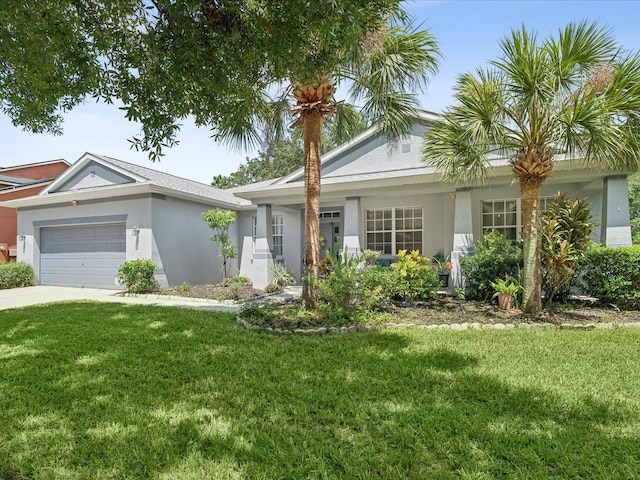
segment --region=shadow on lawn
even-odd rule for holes
[[[50,320],[36,329],[24,329],[7,339],[0,333],[0,342],[17,346],[28,341],[40,354],[9,357],[2,365],[0,402],[8,407],[0,417],[0,479],[27,478],[30,474],[105,477],[155,478],[162,474],[167,478],[423,478],[634,478],[638,471],[638,412],[589,397],[571,401],[537,388],[517,388],[474,370],[484,360],[442,346],[415,348],[416,338],[390,331],[342,336],[279,338],[245,331],[232,324],[230,316],[135,306],[82,306],[51,307]],[[19,315],[8,323],[19,324]],[[39,335],[47,337],[38,345]]]

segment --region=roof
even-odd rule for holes
[[[211,199],[236,205],[244,205],[250,203],[245,200],[239,198],[232,194],[229,190],[225,190],[202,183],[169,174],[116,159],[111,157],[101,155],[89,154],[94,157],[132,173],[147,180],[152,184],[177,191],[192,194]]]
[[[253,208],[250,201],[237,197],[230,192],[202,183],[172,175],[106,156],[93,154],[87,152],[76,162],[37,195],[30,197],[4,202],[4,206],[18,208],[63,203],[73,200],[79,201],[121,197],[122,196],[151,193],[155,193],[205,204],[240,210],[244,208]],[[133,182],[59,191],[55,190],[63,185],[91,162],[96,162],[125,176],[131,178]]]
[[[40,180],[34,180],[21,177],[0,174],[0,183],[11,185],[21,185],[19,186],[26,185],[32,183],[37,183],[42,181]]]
[[[56,163],[64,163],[68,165],[71,164],[64,159],[56,159],[52,160],[48,160],[39,162],[35,162],[27,164],[13,165],[15,166],[0,167],[0,173],[3,171],[7,171],[24,168],[31,167],[39,166]]]

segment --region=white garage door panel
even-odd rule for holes
[[[41,243],[41,283],[45,285],[80,286],[100,288],[117,288],[113,281],[118,268],[126,259],[126,230],[124,224],[109,224],[107,225],[93,225],[77,227],[51,228],[43,228],[40,235]]]

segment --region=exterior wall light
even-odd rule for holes
[[[140,232],[139,228],[136,226],[134,226],[131,231],[131,235],[135,237],[138,237]]]
[[[19,233],[18,236],[18,241],[20,242],[24,242],[26,237],[25,234],[21,233]]]
[[[77,200],[73,200],[72,199],[71,204],[73,207],[77,207],[79,203]]]

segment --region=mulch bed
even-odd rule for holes
[[[184,290],[179,288],[164,290],[157,293],[165,295],[216,300],[226,300],[247,301],[258,298],[264,295],[264,290],[255,289],[250,285],[244,286],[243,289],[236,293],[237,298],[234,298],[234,294],[228,286],[220,285],[196,285]]]
[[[614,308],[605,308],[589,301],[575,300],[570,303],[544,310],[540,315],[533,317],[517,309],[507,311],[499,309],[496,304],[456,299],[452,297],[442,297],[428,302],[420,302],[408,306],[400,304],[393,306],[390,310],[398,323],[417,324],[429,324],[480,323],[484,324],[501,323],[543,323],[580,325],[598,323],[640,322],[640,310],[621,311]],[[197,285],[184,290],[178,288],[160,291],[159,294],[216,300],[236,300],[242,302],[253,300],[264,296],[265,291],[246,286],[238,293],[238,298],[234,299],[230,289],[223,285]]]

